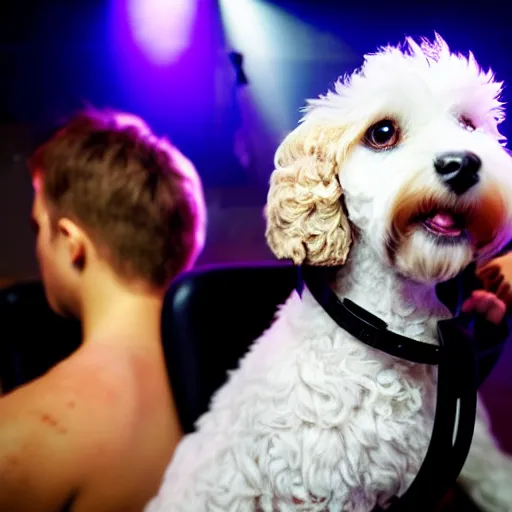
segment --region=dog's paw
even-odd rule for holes
[[[478,278],[482,281],[484,289],[495,294],[499,298],[510,308],[512,305],[512,252],[494,259],[477,269],[476,274]]]
[[[472,294],[464,303],[461,310],[466,313],[475,312],[482,314],[490,322],[498,326],[502,321],[505,315],[507,307],[506,303],[497,296],[494,293],[482,290],[475,290]]]

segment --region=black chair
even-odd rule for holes
[[[80,324],[76,321],[63,318],[53,313],[46,300],[43,288],[39,281],[34,281],[11,286],[0,291],[0,382],[4,393],[9,391],[42,375],[58,362],[73,352],[80,344],[81,335]]]
[[[228,371],[237,367],[239,359],[245,354],[250,344],[270,326],[275,315],[277,306],[285,301],[296,284],[297,274],[295,267],[276,264],[245,264],[230,267],[218,266],[201,268],[185,274],[176,280],[170,288],[164,304],[162,326],[165,353],[176,402],[184,430],[190,433],[197,418],[207,410],[212,395],[226,380]]]

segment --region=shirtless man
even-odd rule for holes
[[[80,318],[84,341],[77,351],[40,378],[0,398],[0,512],[53,512],[64,510],[75,512],[139,512],[155,493],[181,432],[169,385],[161,343],[160,320],[163,295],[171,279],[193,264],[205,240],[205,210],[200,181],[192,164],[169,143],[154,136],[142,121],[126,114],[86,111],[76,116],[36,152],[30,163],[34,187],[33,222],[37,232],[37,254],[48,300],[55,312]]]

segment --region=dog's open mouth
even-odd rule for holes
[[[422,226],[429,232],[437,236],[450,237],[460,237],[463,233],[465,228],[463,216],[447,211],[435,211],[422,218]]]
[[[466,238],[467,230],[467,221],[466,217],[463,213],[455,211],[449,208],[439,206],[422,212],[414,217],[413,223],[431,235],[441,240],[449,240],[453,242],[457,240],[461,240]]]
[[[428,193],[422,194],[418,193],[404,194],[393,208],[389,234],[389,243],[391,258],[393,260],[393,253],[399,250],[399,246],[406,240],[412,237],[416,240],[424,240],[436,246],[458,246],[477,251],[493,243],[506,224],[506,208],[499,194],[484,193],[478,200],[453,198]]]

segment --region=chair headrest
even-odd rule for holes
[[[198,268],[179,277],[171,286],[165,299],[162,320],[162,330],[167,363],[176,401],[185,430],[190,432],[197,417],[207,410],[211,396],[226,380],[228,370],[234,369],[253,341],[269,327],[274,317],[278,305],[285,301],[295,286],[297,278],[296,268],[290,265],[274,264],[243,264],[234,266],[214,266]]]

